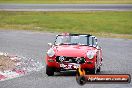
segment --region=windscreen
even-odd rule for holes
[[[67,44],[72,45],[78,45],[76,44],[83,45],[88,45],[88,37],[85,35],[72,35],[74,36],[69,35],[65,36],[60,35],[56,37],[55,45],[63,45]]]

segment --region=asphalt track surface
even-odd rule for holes
[[[35,59],[38,59],[42,64],[43,62],[44,67],[43,69],[37,72],[33,72],[27,75],[17,78],[5,81],[0,82],[0,88],[63,88],[61,87],[66,88],[132,88],[132,83],[128,84],[86,84],[83,86],[78,85],[75,78],[75,75],[71,75],[71,73],[63,73],[59,74],[59,73],[52,77],[48,77],[45,73],[45,66],[44,57],[47,50],[49,48],[47,44],[49,42],[53,42],[54,39],[56,34],[52,33],[41,33],[37,32],[17,31],[7,31],[1,30],[0,33],[0,51],[16,54],[28,57]],[[132,40],[127,39],[123,39],[105,38],[99,38],[98,43],[99,41],[100,46],[102,46],[103,52],[103,56],[104,58],[103,63],[102,70],[100,74],[118,74],[118,73],[122,74],[124,73],[132,75]]]
[[[132,11],[132,4],[0,4],[0,10],[9,11]]]

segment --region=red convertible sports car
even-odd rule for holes
[[[47,51],[46,58],[46,73],[49,77],[50,76],[54,75],[54,72],[58,72],[70,70],[75,70],[81,67],[83,69],[87,72],[94,74],[96,74],[96,72],[100,72],[101,67],[102,63],[102,50],[100,46],[99,46],[97,42],[97,38],[96,37],[89,34],[71,34],[66,33],[58,35],[57,34],[54,44],[51,43],[47,43],[50,45],[50,49]]]

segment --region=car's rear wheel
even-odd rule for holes
[[[53,76],[54,74],[54,68],[47,66],[46,67],[46,74],[49,76]]]

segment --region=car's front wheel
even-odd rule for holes
[[[92,74],[96,74],[97,70],[94,68],[90,70],[91,75]]]
[[[97,72],[100,72],[101,71],[101,67],[99,67],[98,69],[97,67]]]
[[[52,67],[46,66],[46,74],[49,76],[53,76],[54,74],[54,69]]]

